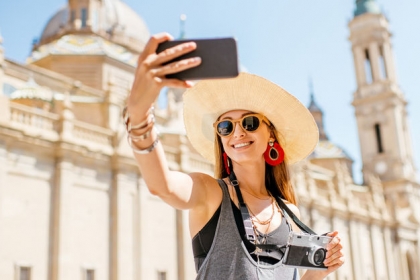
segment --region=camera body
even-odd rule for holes
[[[331,241],[332,237],[321,235],[312,235],[308,234],[291,232],[289,235],[288,243],[283,260],[284,265],[298,268],[309,269],[315,269],[324,270],[328,268],[323,264],[327,252],[326,248],[327,244]]]

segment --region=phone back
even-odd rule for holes
[[[183,80],[190,80],[207,79],[222,78],[235,77],[239,74],[236,42],[234,38],[218,38],[214,39],[200,39],[178,40],[164,42],[159,45],[156,53],[159,53],[166,49],[177,45],[184,42],[188,42],[195,41],[198,47],[193,51],[168,62],[169,63],[187,58],[196,57],[201,57],[202,60],[199,66],[166,76],[168,78],[175,78]]]

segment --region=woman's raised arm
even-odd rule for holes
[[[183,173],[169,170],[162,145],[159,142],[157,131],[154,127],[153,104],[157,98],[160,91],[164,86],[185,88],[192,87],[191,83],[175,79],[166,79],[165,75],[178,72],[186,69],[198,66],[201,62],[200,58],[191,58],[164,65],[163,64],[177,57],[194,50],[196,46],[194,42],[181,44],[157,54],[156,50],[159,44],[173,38],[165,32],[152,36],[146,45],[144,51],[139,57],[133,85],[127,100],[125,119],[131,146],[143,177],[151,193],[160,197],[171,206],[181,209],[189,209],[195,207],[199,201],[198,192],[193,190],[201,186],[203,174],[188,175]]]

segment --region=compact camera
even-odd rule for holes
[[[325,259],[327,251],[326,248],[327,244],[331,241],[332,237],[321,235],[314,235],[291,232],[289,236],[287,247],[285,253],[283,260],[283,264],[288,266],[307,269],[318,269],[322,270],[327,268],[323,263]]]

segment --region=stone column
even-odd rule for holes
[[[62,143],[72,139],[72,135],[74,115],[71,109],[72,105],[68,94],[63,103],[63,109],[61,113],[59,128],[60,140],[57,144],[55,155],[56,159],[55,164],[55,170],[52,183],[51,192],[51,202],[50,251],[49,280],[56,280],[65,279],[67,274],[66,268],[72,260],[68,254],[70,252],[68,239],[67,235],[71,233],[68,229],[70,218],[70,207],[71,188],[73,184],[72,177],[73,164],[65,159],[65,150],[61,147]]]
[[[112,179],[109,195],[110,197],[110,280],[118,280],[119,264],[119,249],[119,233],[118,229],[119,223],[119,192],[118,185],[117,172],[113,170]]]
[[[70,202],[73,173],[72,174],[73,164],[65,160],[61,154],[62,150],[58,147],[57,152],[57,158],[55,164],[55,171],[52,184],[51,207],[50,245],[49,278],[51,280],[58,280],[66,278],[68,266],[72,261],[69,254],[70,250],[70,243],[67,241],[71,239],[69,230],[70,212]]]

